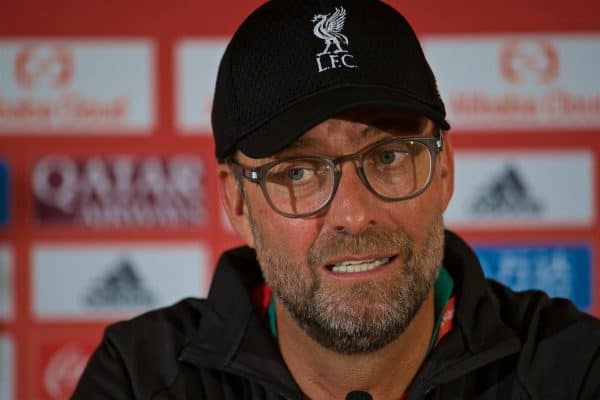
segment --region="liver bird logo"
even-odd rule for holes
[[[341,46],[347,46],[349,42],[347,37],[343,34],[341,32],[345,23],[346,11],[343,7],[338,7],[333,13],[327,14],[318,14],[313,17],[312,22],[316,24],[313,29],[314,35],[325,41],[325,47],[323,51],[316,56],[319,56],[332,53],[331,46],[334,46],[333,53],[348,52]]]

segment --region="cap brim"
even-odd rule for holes
[[[432,106],[424,103],[398,90],[378,87],[350,86],[344,86],[317,92],[293,104],[248,133],[238,142],[237,147],[246,155],[253,158],[261,158],[269,156],[283,149],[303,134],[319,123],[340,113],[360,106],[375,105],[385,106],[418,113],[429,118],[440,126],[444,130],[449,130],[450,127],[444,116],[443,112]]]

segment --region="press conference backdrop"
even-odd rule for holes
[[[0,399],[67,399],[107,323],[175,302],[181,297],[205,295],[219,252],[239,242],[219,206],[209,116],[217,66],[228,37],[259,1],[208,0],[46,1],[19,0],[0,6]],[[420,36],[447,105],[456,155],[455,196],[445,216],[447,225],[462,234],[476,249],[487,275],[520,290],[539,287],[556,296],[569,298],[581,309],[600,316],[598,193],[600,144],[600,3],[590,0],[481,1],[459,0],[451,2],[394,0],[391,4],[410,18]]]

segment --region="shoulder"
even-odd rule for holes
[[[521,347],[519,359],[519,368],[529,382],[547,382],[554,381],[553,387],[560,392],[567,393],[568,389],[577,388],[578,393],[596,393],[600,386],[600,320],[577,309],[569,300],[558,298],[551,298],[543,292],[533,290],[516,293],[498,282],[490,281],[490,287],[504,323],[514,331],[521,341]],[[591,398],[582,395],[577,398]],[[578,397],[573,393],[573,398]]]
[[[196,334],[202,315],[204,300],[188,298],[168,307],[153,310],[130,320],[118,322],[107,327],[98,353],[112,354],[111,359],[118,360],[133,382],[152,382],[166,386],[179,374],[182,366],[178,359],[184,347]]]
[[[124,351],[131,352],[139,348],[148,351],[150,345],[160,344],[161,351],[165,351],[167,346],[183,345],[196,331],[202,316],[202,310],[205,300],[196,298],[186,298],[173,305],[144,313],[132,319],[115,323],[107,327],[105,333],[105,339],[113,343]]]
[[[522,339],[537,340],[549,339],[558,335],[568,337],[576,333],[582,334],[600,346],[600,320],[576,308],[571,301],[561,298],[552,298],[542,291],[534,290],[515,292],[502,284],[489,279],[489,285],[495,301],[499,309],[502,320]]]
[[[129,320],[116,323],[106,328],[103,340],[90,359],[82,375],[72,399],[107,398],[150,398],[152,394],[170,387],[182,371],[182,367],[178,361],[178,357],[185,345],[195,333],[202,316],[203,300],[189,298],[168,307],[151,311]]]
[[[552,298],[542,291],[532,290],[517,292],[498,282],[485,278],[478,258],[472,249],[459,237],[450,231],[446,231],[445,240],[446,242],[444,264],[448,269],[458,287],[461,299],[471,308],[475,310],[473,314],[476,319],[484,317],[477,310],[481,304],[491,305],[489,312],[497,314],[504,324],[526,343],[537,342],[554,338],[574,338],[574,335],[582,334],[591,342],[600,344],[600,320],[579,310],[569,300],[560,298]],[[488,316],[495,320],[496,316]]]
[[[516,292],[502,284],[485,278],[477,256],[467,244],[451,232],[446,231],[446,242],[444,264],[454,278],[458,295],[457,311],[467,333],[466,337],[475,342],[481,342],[504,335],[519,341],[519,346],[514,357],[506,358],[502,363],[518,372],[519,380],[533,392],[542,391],[544,395],[536,398],[579,398],[584,399],[599,398],[600,388],[600,320],[577,309],[569,300],[549,297],[545,292],[533,290]]]

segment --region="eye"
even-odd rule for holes
[[[383,150],[376,153],[376,159],[377,163],[388,166],[393,165],[401,161],[407,156],[407,152],[398,150],[397,149],[393,150]]]
[[[295,185],[304,184],[311,181],[317,173],[316,166],[309,163],[303,162],[297,163],[299,162],[289,163],[285,162],[278,165],[271,170],[268,175],[268,180],[273,183],[277,183],[283,185]]]
[[[389,164],[393,163],[396,158],[396,152],[392,151],[383,151],[379,153],[378,152],[377,158],[380,163],[385,164]]]
[[[287,170],[287,175],[289,179],[290,180],[294,182],[300,181],[311,174],[311,171],[309,171],[305,168],[301,168],[297,167],[295,168],[291,168]]]

